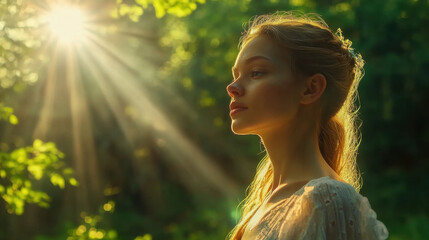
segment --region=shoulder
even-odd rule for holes
[[[340,181],[335,180],[329,177],[323,177],[321,178],[312,180],[305,185],[301,190],[302,197],[306,207],[311,209],[310,212],[311,216],[309,225],[316,224],[318,228],[322,228],[317,232],[323,232],[330,239],[386,239],[388,235],[388,231],[383,223],[377,220],[376,214],[372,209],[367,198],[359,194],[350,184]]]
[[[358,194],[354,188],[349,184],[345,182],[339,181],[326,176],[326,177],[317,178],[310,181],[306,184],[307,189],[307,193],[309,193],[315,195],[322,195],[326,194],[336,196],[341,193],[341,196],[348,195],[356,196]]]
[[[314,179],[310,181],[305,185],[303,195],[308,199],[314,203],[316,208],[324,208],[331,205],[331,203],[340,203],[349,205],[351,207],[359,203],[362,197],[350,184],[341,181],[335,180],[329,177],[321,177],[323,178]]]
[[[296,193],[302,197],[304,203],[313,207],[320,210],[329,210],[337,205],[342,205],[334,209],[343,210],[346,208],[352,210],[358,206],[363,198],[350,184],[327,177],[321,177],[323,178],[314,179],[310,181]]]

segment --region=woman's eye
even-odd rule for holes
[[[263,72],[257,71],[253,71],[252,73],[251,71],[250,77],[255,78],[259,77],[263,75]]]

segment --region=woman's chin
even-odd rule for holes
[[[233,122],[231,125],[231,129],[234,134],[239,135],[247,135],[252,134],[249,130],[249,129],[244,126],[241,126],[241,124],[238,124]]]

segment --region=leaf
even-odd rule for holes
[[[143,8],[147,8],[148,6],[148,0],[135,0],[135,1],[139,6],[140,4]]]
[[[125,4],[121,4],[119,7],[119,13],[122,17],[123,16],[129,13],[131,8],[130,7],[129,5]]]
[[[0,170],[0,176],[1,178],[5,178],[6,176],[6,171],[4,170]]]
[[[47,202],[38,202],[38,205],[41,207],[45,208],[49,208],[49,203]]]
[[[134,240],[152,240],[152,236],[149,234],[144,234],[146,235],[136,237]]]
[[[22,207],[15,207],[13,211],[16,215],[22,215],[24,211],[24,208]]]
[[[130,12],[133,16],[137,17],[137,21],[138,21],[138,17],[140,17],[143,13],[143,8],[139,6],[135,5],[133,5],[130,10]]]
[[[44,170],[43,166],[39,165],[29,165],[27,169],[34,177],[36,180],[40,180],[43,176],[43,168]]]
[[[165,14],[166,12],[164,7],[160,2],[162,1],[158,0],[154,2],[153,1],[153,5],[155,9],[155,14],[157,18],[162,18]]]
[[[68,176],[73,174],[74,172],[72,168],[66,168],[62,170],[63,174],[63,175]]]
[[[14,115],[13,114],[9,116],[9,122],[13,125],[19,124],[18,123],[18,118]]]
[[[61,188],[62,189],[63,189],[65,185],[65,181],[63,177],[58,174],[52,174],[50,180],[52,184]]]
[[[35,140],[34,140],[33,144],[33,148],[37,149],[41,147],[43,144],[43,142],[41,140],[37,139]]]
[[[30,197],[29,202],[36,203],[40,205],[40,203],[46,203],[51,200],[50,199],[49,195],[44,192],[38,191],[30,191],[29,194]]]
[[[24,198],[25,197],[29,194],[29,189],[24,187],[24,188],[21,189],[21,192]]]
[[[18,149],[17,149],[11,153],[11,157],[16,160],[16,162],[21,164],[27,161],[28,159],[27,153],[26,149],[22,148]],[[13,164],[11,165],[15,165],[15,166],[17,165]]]
[[[79,185],[78,181],[74,178],[70,178],[69,181],[70,185],[74,186],[78,186]]]

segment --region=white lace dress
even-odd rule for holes
[[[386,239],[388,236],[388,232],[384,224],[376,219],[376,213],[372,210],[367,198],[357,193],[351,185],[328,177],[323,177],[310,181],[302,187],[290,197],[283,200],[272,206],[262,218],[256,228],[257,235],[256,240],[311,240],[373,240]]]

